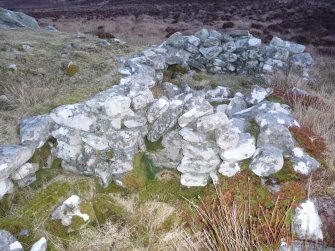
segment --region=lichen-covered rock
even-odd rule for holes
[[[178,123],[180,127],[184,127],[191,123],[196,121],[199,118],[206,115],[213,113],[213,108],[207,101],[203,101],[200,105],[193,108],[189,110],[178,118]]]
[[[238,163],[236,162],[231,162],[223,161],[218,170],[219,173],[225,176],[230,177],[231,177],[237,174],[241,169]]]
[[[287,127],[300,127],[299,123],[292,117],[289,114],[275,111],[269,111],[271,112],[262,113],[258,114],[255,118],[256,123],[261,127],[268,125],[274,124],[278,124],[283,125]]]
[[[249,166],[250,169],[257,175],[263,177],[265,177],[277,172],[282,169],[284,162],[283,156],[281,150],[275,147],[268,146],[266,147],[258,148],[255,153]]]
[[[230,89],[226,87],[220,86],[219,86],[212,90],[207,90],[205,98],[210,102],[222,102],[226,100],[230,95]]]
[[[31,148],[27,146],[13,145],[1,145],[0,148],[0,180],[8,178],[17,168],[21,166],[30,159],[33,155],[34,149]]]
[[[237,162],[246,159],[250,158],[254,154],[256,150],[255,141],[254,137],[248,133],[240,133],[238,139],[237,143],[236,145],[223,150],[220,152],[220,156],[222,160],[229,162]]]
[[[154,123],[148,133],[147,138],[149,141],[153,142],[157,141],[160,138],[169,130],[174,127],[177,122],[179,117],[183,110],[183,106],[184,104],[182,101],[178,100],[173,100],[169,102],[169,107]]]
[[[90,111],[86,105],[78,103],[79,104],[74,104],[61,106],[55,109],[50,113],[50,117],[54,120],[55,123],[68,127],[73,128],[78,130],[87,131],[93,130],[94,127],[97,120],[97,119],[94,115],[90,113]]]
[[[181,176],[181,185],[188,187],[202,187],[206,186],[208,182],[209,176],[208,174],[200,174],[186,173],[182,173]]]
[[[5,251],[23,251],[23,247],[19,241],[17,241],[15,237],[7,231],[2,229],[0,231],[0,250]]]
[[[223,113],[215,113],[205,116],[204,116],[198,119],[196,125],[198,130],[202,132],[207,132],[212,131],[225,125],[229,123],[229,120],[227,116]]]
[[[322,226],[322,222],[316,208],[315,203],[309,199],[299,205],[295,210],[295,214],[293,218],[292,227],[293,232],[301,239],[314,241],[318,241],[323,240]]]
[[[261,102],[262,101],[272,93],[272,88],[263,88],[257,85],[253,87],[253,89],[248,92],[245,96],[245,101],[250,105],[254,105]]]
[[[83,228],[91,219],[90,220],[90,215],[84,212],[81,211],[83,211],[81,207],[84,203],[79,196],[75,195],[73,195],[66,199],[59,207],[55,208],[51,215],[51,219],[54,220],[60,220],[62,225],[66,227],[69,227],[70,231],[73,230],[77,230]]]
[[[169,106],[169,102],[167,98],[165,97],[161,97],[150,105],[147,112],[147,118],[149,123],[152,123],[157,119],[167,110]]]
[[[204,141],[205,139],[206,141],[206,135],[202,133],[196,132],[191,128],[187,127],[183,127],[179,132],[179,133],[185,141],[187,141],[195,143],[199,143]]]
[[[84,132],[80,132],[81,140],[90,146],[94,149],[99,151],[103,151],[109,149],[109,144],[106,136],[92,133]]]
[[[52,125],[52,121],[49,115],[41,115],[37,116],[26,118],[21,121],[20,128],[20,140],[21,144],[29,145],[33,145],[34,147],[38,148],[42,147],[49,138],[50,136],[50,130]]]
[[[229,103],[225,111],[228,116],[228,117],[232,117],[235,113],[245,110],[247,108],[247,104],[243,95],[239,93],[238,93],[234,95],[234,96]]]
[[[272,38],[269,45],[275,47],[280,47],[288,49],[290,53],[296,54],[297,53],[303,53],[305,49],[305,46],[300,44],[295,43],[293,42],[285,41],[275,36],[275,37]]]
[[[288,128],[282,125],[278,124],[269,124],[271,125],[266,125],[260,128],[260,130],[257,141],[257,147],[262,147],[273,146],[281,150],[282,152],[285,156],[289,156],[295,145],[295,141]]]
[[[212,46],[214,47],[207,47],[209,48],[202,47],[201,46],[199,50],[202,55],[207,59],[212,59],[218,56],[222,51],[222,47],[216,46]]]
[[[303,151],[303,149],[299,147],[295,147],[292,151],[291,157],[291,161],[294,169],[297,173],[300,173],[306,175],[310,174],[312,171],[318,169],[320,165],[318,161],[313,158]]]

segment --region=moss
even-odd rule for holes
[[[110,150],[105,153],[105,157],[110,160],[111,159],[112,159],[114,155],[113,150]]]
[[[171,65],[166,69],[164,71],[163,76],[164,74],[163,82],[171,82],[171,80],[176,79],[178,76],[186,74],[188,71],[188,69],[180,65],[174,64],[176,65]]]
[[[20,201],[18,206],[19,206],[18,210],[20,214],[28,218],[34,218],[35,216],[41,218],[47,218],[51,213],[55,206],[68,196],[71,194],[71,184],[64,182],[56,182],[51,184],[44,189],[36,193],[31,197]]]
[[[139,191],[139,203],[143,203],[154,200],[169,203],[174,203],[178,200],[186,200],[184,199],[192,200],[199,197],[205,193],[205,188],[195,187],[189,188],[185,187],[180,184],[180,179],[176,179],[174,180],[149,180],[144,188]]]
[[[23,218],[10,218],[0,217],[0,229],[4,229],[8,231],[17,238],[24,247],[26,249],[31,246],[34,242],[35,241],[33,237],[32,231],[32,227],[30,222]],[[20,235],[21,230],[28,230],[29,235],[28,236]]]
[[[145,139],[145,143],[147,150],[147,151],[152,152],[154,152],[164,149],[164,147],[161,142],[162,142],[163,137],[160,138],[160,139],[154,142],[150,142],[149,140]]]
[[[48,166],[47,162],[49,157],[50,157],[51,152],[51,148],[48,141],[40,148],[35,150],[34,154],[29,161],[31,163],[38,163],[40,168]]]
[[[79,72],[79,67],[78,65],[73,63],[69,63],[67,67],[66,68],[66,74],[71,77],[75,75],[75,74]]]
[[[95,214],[94,209],[91,203],[85,201],[80,204],[80,212],[84,214],[87,214],[89,216],[90,220],[90,221],[94,221],[95,219]]]
[[[271,175],[271,177],[279,180],[279,182],[297,181],[299,180],[299,177],[294,170],[292,164],[289,160],[284,160],[284,164],[282,169],[276,173]]]
[[[160,229],[164,232],[169,232],[175,228],[175,227],[178,223],[178,218],[176,214],[177,213],[174,213],[168,217],[163,223]]]
[[[39,188],[43,187],[43,184],[45,184],[53,178],[62,173],[63,171],[61,165],[61,160],[59,159],[55,159],[52,164],[50,169],[40,169],[35,173],[36,177],[36,181],[32,183],[29,187],[35,190],[39,189]]]
[[[222,104],[222,102],[219,102],[215,101],[210,103],[213,107],[216,107]]]
[[[156,175],[160,170],[161,169],[156,166],[155,166],[153,162],[148,156],[144,154],[142,158],[143,162],[143,164],[145,168],[147,175],[147,179],[150,180],[154,180]]]
[[[213,89],[215,88],[219,85],[218,81],[214,80],[212,80],[209,82],[209,86]]]
[[[258,125],[253,119],[250,123],[249,131],[251,135],[255,137],[256,140],[258,136],[260,130]]]
[[[65,242],[69,240],[71,236],[68,232],[67,230],[62,224],[60,220],[48,220],[45,225],[47,231],[58,237],[62,238],[62,241],[66,241]]]
[[[95,215],[97,220],[99,224],[102,224],[106,222],[106,220],[110,219],[114,221],[125,220],[127,217],[126,211],[121,207],[119,207],[111,197],[105,194],[96,194],[94,198],[92,199],[92,203]]]
[[[267,100],[271,102],[283,104],[286,104],[286,101],[283,97],[275,95],[270,95],[272,96],[267,97]]]
[[[72,217],[71,223],[70,227],[72,229],[70,230],[77,231],[83,228],[83,227],[86,223],[82,217],[76,215]]]
[[[147,181],[147,173],[143,159],[144,154],[143,153],[139,153],[134,157],[133,164],[133,170],[127,174],[126,175],[123,179],[123,182],[126,187],[132,190],[137,190],[145,186]]]
[[[204,74],[199,73],[195,74],[192,76],[193,80],[197,81],[201,81],[207,79],[205,78],[209,78]]]

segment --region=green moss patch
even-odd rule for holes
[[[251,135],[257,139],[260,129],[257,123],[253,120],[250,123],[250,125],[249,130],[248,130]]]
[[[147,151],[152,152],[158,151],[164,149],[164,147],[161,142],[163,137],[160,138],[160,139],[154,142],[151,142],[145,138],[145,143],[147,150]]]
[[[179,76],[186,74],[188,71],[188,69],[180,65],[171,65],[165,70],[164,71],[164,75],[163,82],[170,82],[175,79]]]
[[[102,224],[106,222],[106,220],[110,220],[117,221],[126,219],[127,217],[126,211],[121,207],[117,205],[113,199],[109,196],[105,194],[98,194],[92,199],[92,203],[95,215],[97,220],[99,224]]]
[[[299,181],[299,177],[294,170],[292,164],[289,160],[285,160],[284,163],[283,168],[279,171],[276,173],[271,175],[271,177],[279,180],[279,182],[297,181]]]
[[[271,96],[267,97],[267,100],[274,103],[286,104],[287,103],[285,99],[283,97],[275,95],[269,95]]]

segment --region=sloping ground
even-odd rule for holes
[[[9,99],[5,102],[0,102],[0,144],[17,143],[17,137],[16,128],[23,116],[45,113],[62,104],[73,103],[86,99],[95,93],[99,92],[116,83],[119,78],[117,71],[118,59],[136,51],[139,47],[124,45],[112,40],[110,45],[101,45],[101,40],[94,36],[63,33],[59,32],[55,33],[38,30],[30,30],[18,29],[16,30],[0,30],[0,96],[4,94]],[[68,72],[66,68],[70,62],[74,64],[73,68],[74,72]],[[10,64],[15,64],[17,69],[10,69]]]

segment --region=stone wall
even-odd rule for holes
[[[161,45],[144,50],[138,55],[127,60],[120,72],[126,75],[118,84],[84,102],[58,107],[49,114],[32,117],[24,119],[20,126],[20,145],[0,145],[0,196],[13,191],[15,184],[23,188],[36,180],[35,172],[41,168],[49,168],[54,157],[60,159],[64,170],[82,174],[98,176],[105,187],[113,181],[120,185],[124,174],[132,170],[133,158],[140,151],[146,151],[145,141],[155,142],[161,140],[164,149],[150,155],[156,165],[162,168],[174,168],[181,172],[181,184],[188,186],[204,186],[211,180],[215,183],[219,178],[218,173],[228,176],[234,176],[240,169],[240,161],[250,159],[251,163],[249,167],[256,175],[267,176],[283,168],[284,157],[290,159],[296,171],[305,174],[319,167],[319,163],[300,148],[291,135],[288,126],[300,126],[290,115],[290,107],[266,100],[273,90],[256,86],[244,95],[240,93],[234,93],[227,87],[219,86],[214,89],[192,90],[188,85],[178,86],[172,83],[162,83],[164,69],[171,65],[178,64],[212,73],[230,72],[259,74],[284,72],[293,67],[305,76],[313,63],[311,56],[304,52],[304,46],[274,38],[268,46],[262,46],[260,39],[255,38],[246,31],[235,31],[230,34],[221,34],[216,31],[201,30],[193,36],[183,36],[177,32]],[[32,159],[33,153],[46,146],[52,150],[45,164],[35,163]],[[159,85],[165,95],[154,98],[152,88]],[[251,133],[250,124],[256,122],[261,131],[257,136]],[[222,103],[218,106],[213,106],[211,102]]]

